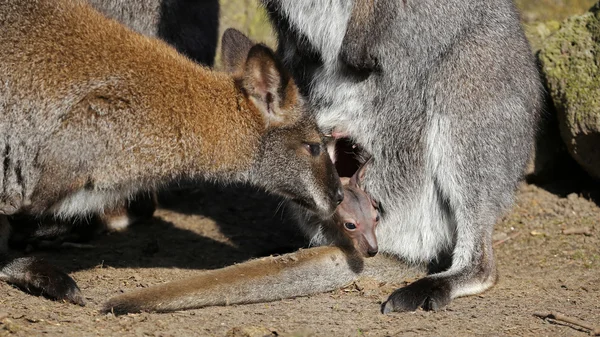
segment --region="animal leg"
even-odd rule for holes
[[[33,257],[26,257],[10,258],[8,252],[8,237],[10,233],[10,225],[6,216],[0,216],[0,280],[13,284],[26,291],[33,294],[39,294],[57,300],[64,300],[81,305],[86,305],[80,290],[74,280],[68,275],[52,265],[40,259]]]

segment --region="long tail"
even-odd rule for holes
[[[265,302],[325,292],[339,288],[353,281],[371,265],[382,264],[377,257],[365,259],[354,253],[350,253],[340,248],[328,246],[306,249],[293,253],[280,256],[257,259],[220,269],[206,272],[194,277],[124,294],[110,299],[104,306],[105,311],[121,314],[132,312],[147,311],[163,312],[221,305]],[[400,278],[412,270],[412,274],[416,275],[413,269],[398,265],[396,270]]]

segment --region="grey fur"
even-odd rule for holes
[[[416,263],[433,263],[450,254],[453,260],[445,271],[427,277],[394,293],[383,307],[383,311],[443,308],[453,297],[481,292],[494,284],[496,275],[491,239],[493,226],[512,204],[515,189],[521,177],[532,146],[541,104],[541,87],[538,73],[512,1],[508,0],[404,0],[262,0],[277,28],[280,54],[314,107],[319,126],[326,132],[336,129],[346,133],[376,159],[366,175],[365,188],[381,205],[383,212],[377,231],[380,250]],[[352,25],[352,6],[376,6],[363,26]],[[316,228],[311,228],[312,243],[328,244],[333,240]],[[356,31],[357,27],[368,33],[368,38]]]

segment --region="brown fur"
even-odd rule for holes
[[[161,41],[134,33],[115,21],[106,19],[82,1],[34,1],[15,4],[11,2],[0,3],[2,11],[0,65],[4,86],[2,95],[9,103],[2,106],[3,119],[8,122],[7,129],[17,130],[24,139],[29,134],[41,144],[24,144],[23,151],[37,151],[32,167],[43,161],[38,183],[28,186],[19,209],[40,213],[57,206],[57,202],[75,192],[83,190],[105,191],[120,189],[132,194],[140,186],[150,187],[182,176],[242,180],[253,168],[266,134],[275,128],[293,128],[302,123],[302,101],[292,80],[282,72],[269,52],[259,51],[249,60],[244,73],[235,78],[211,71],[195,64]],[[323,144],[317,128],[306,124],[301,130],[291,130],[282,136],[301,142]],[[263,109],[260,94],[279,84],[282,89],[281,101]],[[270,77],[284,79],[287,83],[269,83]],[[339,183],[330,177],[326,178],[339,190]],[[316,166],[328,166],[326,160],[321,160]],[[320,174],[333,171],[317,167]],[[252,85],[261,84],[253,93]],[[33,119],[29,125],[23,119]],[[319,188],[330,189],[324,183]]]
[[[323,218],[330,218],[343,196],[340,180],[325,149],[322,135],[306,109],[294,83],[268,47],[248,42],[239,45],[223,44],[230,55],[236,55],[235,76],[213,72],[192,62],[161,41],[135,33],[115,21],[109,20],[80,0],[42,0],[20,1],[0,0],[0,226],[0,272],[4,279],[25,289],[38,290],[49,297],[83,304],[83,297],[74,281],[61,271],[32,257],[3,259],[6,248],[7,215],[45,215],[72,218],[108,211],[105,218],[130,216],[122,209],[135,196],[181,178],[200,178],[225,182],[248,182],[288,198]],[[152,211],[141,206],[141,213]]]
[[[155,311],[162,312],[198,308],[208,306],[263,302],[330,291],[342,284],[348,284],[355,280],[359,273],[363,275],[381,275],[391,265],[397,266],[384,256],[364,259],[355,251],[330,246],[312,248],[285,255],[258,259],[216,270],[208,271],[194,277],[135,291],[114,297],[106,303],[104,310],[118,314],[130,312],[147,311]],[[418,274],[417,269],[406,268],[404,275],[399,275],[395,269],[395,277],[410,277]],[[328,273],[320,273],[321,270],[328,270]]]
[[[13,71],[2,78],[16,83],[11,89],[22,94],[37,91],[38,95],[54,100],[56,105],[64,105],[65,98],[79,94],[71,92],[74,85],[87,92],[83,97],[73,97],[80,102],[61,113],[62,124],[57,126],[64,139],[103,133],[114,136],[102,141],[110,154],[91,176],[91,183],[98,186],[117,184],[127,176],[134,179],[143,173],[150,178],[161,178],[163,172],[194,172],[195,163],[202,163],[205,173],[248,170],[252,155],[256,152],[264,125],[262,115],[240,92],[231,78],[226,75],[211,72],[194,64],[161,41],[134,34],[116,22],[107,20],[78,1],[40,2],[20,7],[33,13],[24,13],[20,26],[3,26],[3,35],[13,37],[3,41],[5,63],[9,63]],[[140,172],[140,168],[129,163],[151,162],[147,172]],[[6,50],[13,48],[22,52],[7,55]],[[61,160],[69,158],[56,158],[56,165],[62,165]],[[81,181],[75,188],[82,188],[87,181]],[[72,27],[77,27],[76,36],[71,35]],[[136,136],[131,138],[121,137],[127,134]]]

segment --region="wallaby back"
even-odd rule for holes
[[[117,189],[127,195],[142,186],[146,188],[174,178],[192,176],[229,180],[248,180],[296,199],[317,210],[332,214],[341,193],[339,180],[323,148],[322,137],[311,118],[304,118],[304,104],[293,83],[268,48],[260,45],[239,53],[248,56],[242,73],[235,79],[225,74],[214,73],[193,63],[162,42],[133,33],[116,22],[105,18],[81,1],[1,2],[0,8],[2,97],[2,144],[6,175],[14,178],[2,186],[2,200],[21,194],[10,213],[25,209],[40,213],[55,206],[58,213],[73,214],[82,199],[89,205],[95,201],[93,197],[66,201],[71,193],[88,194],[97,190],[116,200]],[[295,195],[306,186],[304,196]],[[306,196],[315,192],[315,198]]]
[[[175,47],[179,52],[204,65],[212,66],[216,52],[218,41],[219,13],[220,8],[218,0],[191,1],[187,0],[150,0],[140,1],[118,0],[87,0],[92,6],[108,17],[119,21],[135,31],[148,36],[158,37]]]

